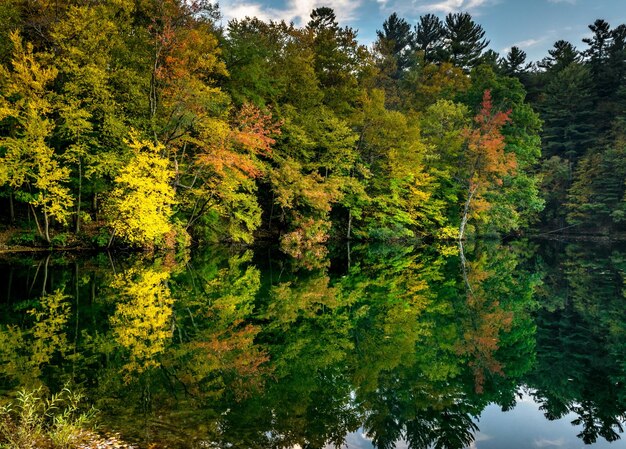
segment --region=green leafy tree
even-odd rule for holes
[[[390,239],[414,236],[416,231],[432,230],[442,221],[436,206],[430,202],[432,179],[424,168],[426,152],[419,135],[418,120],[414,117],[408,117],[397,111],[386,110],[384,92],[374,89],[369,95],[363,97],[363,111],[359,125],[361,129],[360,149],[361,157],[373,175],[367,182],[368,205],[364,207],[357,234],[367,238]]]
[[[234,101],[238,103],[251,102],[261,107],[265,105],[280,106],[285,100],[285,93],[289,84],[284,71],[287,64],[281,64],[287,57],[288,48],[300,39],[292,39],[292,35],[296,33],[295,27],[287,25],[283,22],[277,23],[266,23],[257,18],[247,18],[242,20],[231,20],[228,25],[228,33],[225,40],[224,57],[229,73],[225,85]],[[290,55],[290,65],[294,63],[291,57],[296,57]],[[305,75],[301,74],[300,79]]]
[[[471,83],[466,74],[459,68],[454,66],[449,62],[442,62],[440,63],[431,63],[424,65],[419,65],[411,69],[402,82],[402,87],[403,105],[405,110],[410,110],[423,111],[430,106],[440,100],[449,100],[453,101],[467,91]]]
[[[464,105],[447,100],[439,100],[438,102],[428,107],[420,118],[421,133],[427,149],[428,172],[434,177],[436,187],[433,194],[434,204],[438,205],[442,215],[443,234],[448,236],[457,234],[456,229],[453,233],[451,227],[456,227],[458,222],[458,199],[461,195],[458,178],[457,167],[455,161],[461,160],[466,139],[465,132],[468,125],[470,113],[468,108]]]
[[[349,112],[352,108],[352,104],[358,96],[358,76],[368,69],[368,60],[367,53],[364,47],[358,44],[356,31],[348,27],[342,28],[338,25],[334,11],[328,7],[321,7],[313,10],[306,29],[310,34],[314,51],[314,62],[315,72],[323,92],[325,104],[335,111],[342,113]]]
[[[144,51],[133,47],[137,44],[128,40],[132,28],[132,17],[136,11],[133,3],[124,1],[114,4],[84,5],[71,8],[51,29],[51,38],[54,42],[59,71],[57,87],[58,101],[58,125],[54,137],[55,147],[63,156],[65,166],[71,169],[71,186],[76,198],[74,218],[76,232],[80,232],[82,221],[97,217],[99,196],[110,187],[110,180],[120,168],[120,160],[125,159],[127,149],[123,141],[127,137],[130,123],[137,127],[144,127],[147,117],[147,111],[141,103],[142,97],[139,91],[148,85],[149,79],[138,66]]]

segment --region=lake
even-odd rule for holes
[[[85,404],[97,408],[100,431],[117,432],[126,440],[144,448],[470,448],[626,448],[623,431],[626,420],[626,246],[606,243],[567,243],[555,241],[468,242],[463,265],[456,245],[357,245],[315,249],[291,259],[272,246],[249,249],[213,247],[182,254],[4,254],[0,259],[0,396],[7,402],[21,389],[57,392],[65,386],[85,393]]]

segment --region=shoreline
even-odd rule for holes
[[[4,239],[0,241],[0,256],[4,255],[36,253],[106,253],[122,251],[128,252],[139,253],[166,251],[171,250],[166,248],[153,250],[135,249],[116,247],[111,248],[92,246],[48,246],[50,247],[40,246],[10,245]],[[626,234],[609,235],[599,234],[570,234],[542,233],[529,233],[512,236],[501,236],[500,238],[507,241],[512,239],[525,238],[533,240],[538,240],[572,242],[600,242],[604,243],[615,242],[619,243],[626,242]],[[251,247],[271,243],[271,240],[261,238],[249,245],[243,246]],[[336,240],[335,243],[342,243],[355,242],[355,240],[344,240]],[[225,242],[212,243],[217,244],[240,246],[240,244],[236,244]],[[470,240],[487,238],[491,239],[495,236],[479,236]],[[379,243],[376,241],[363,241],[359,243]],[[200,246],[206,246],[193,244],[191,248]],[[450,242],[456,242],[456,240],[450,240]],[[398,243],[403,240],[397,240]],[[423,243],[425,240],[419,240]]]

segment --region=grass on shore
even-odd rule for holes
[[[84,398],[82,394],[65,387],[60,393],[45,396],[41,388],[29,391],[21,390],[13,401],[0,407],[0,449],[74,449],[131,447],[114,439],[104,440],[94,430],[96,412],[94,408],[83,406]]]

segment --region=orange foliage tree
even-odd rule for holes
[[[480,110],[474,119],[474,127],[466,130],[467,141],[464,158],[465,172],[462,180],[465,190],[465,200],[459,232],[459,240],[463,239],[466,226],[470,216],[479,218],[481,213],[488,210],[491,206],[485,195],[490,189],[502,185],[505,176],[514,174],[517,164],[515,153],[505,152],[505,139],[501,132],[502,128],[509,120],[510,111],[504,112],[494,112],[490,90],[485,90]]]

